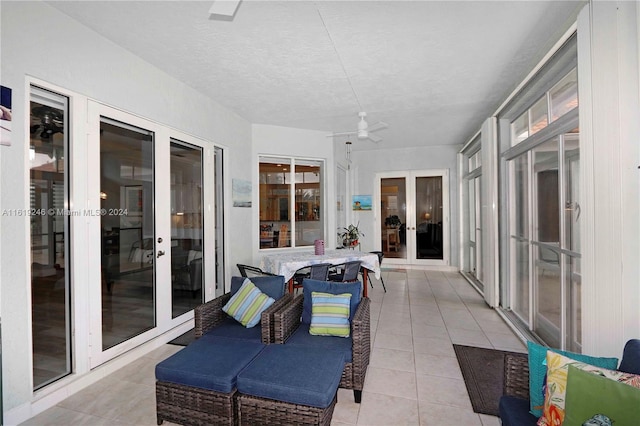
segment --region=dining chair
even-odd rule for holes
[[[375,254],[378,256],[379,262],[380,267],[381,267],[383,258],[384,258],[384,255],[382,251],[372,251],[369,253]],[[386,288],[381,272],[380,276],[380,280],[382,284],[385,294],[386,292]],[[371,279],[369,279],[369,282],[372,288],[373,288],[373,284]]]
[[[333,274],[329,276],[329,281],[346,282],[352,282],[357,281],[360,270],[361,265],[361,261],[351,261],[345,263],[341,273]]]
[[[329,268],[334,265],[327,263],[321,263],[312,265],[308,268],[304,268],[300,271],[306,271],[304,272],[297,272],[294,276],[294,289],[301,288],[304,279],[312,279],[322,281],[328,281],[329,273]]]
[[[246,278],[256,276],[276,276],[276,274],[269,273],[264,271],[257,267],[248,265],[241,264],[237,264],[241,276]]]

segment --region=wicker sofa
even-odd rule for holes
[[[538,419],[534,415],[529,412],[530,408],[529,399],[529,367],[527,354],[509,354],[505,356],[504,377],[504,395],[501,397],[499,405],[499,413],[503,426],[531,426],[536,425]],[[631,339],[626,344],[623,353],[623,357],[618,368],[619,371],[635,374],[640,374],[640,339]]]
[[[370,356],[370,299],[364,297],[360,298],[362,284],[358,282],[350,283],[332,283],[307,279],[303,280],[303,294],[298,296],[289,304],[274,314],[274,343],[290,345],[299,345],[316,347],[320,350],[337,350],[345,353],[345,364],[339,387],[353,390],[355,402],[360,403],[366,374]],[[311,291],[325,291],[331,293],[350,292],[357,296],[355,312],[350,319],[351,330],[349,338],[317,336],[310,335],[308,319],[311,314]]]
[[[187,425],[224,424],[234,425],[236,418],[236,375],[268,345],[274,341],[273,314],[292,300],[292,295],[285,293],[284,276],[270,276],[268,277],[253,277],[252,282],[262,291],[277,301],[261,314],[261,327],[245,328],[227,315],[222,308],[243,283],[244,277],[232,277],[230,292],[195,308],[195,333],[197,340],[184,349],[156,365],[156,404],[157,424],[162,424],[164,420]]]

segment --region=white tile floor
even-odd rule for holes
[[[487,307],[480,295],[458,274],[450,272],[389,270],[383,273],[388,292],[384,293],[379,283],[374,280],[374,288],[368,292],[372,301],[371,326],[373,347],[361,404],[353,403],[353,391],[340,389],[331,425],[389,425],[488,426],[501,424],[498,418],[473,412],[452,345],[459,344],[523,352],[527,349],[496,313]],[[155,404],[154,367],[161,360],[180,350],[180,346],[166,345],[160,348],[24,423],[28,425],[156,425]]]

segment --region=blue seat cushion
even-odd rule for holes
[[[537,424],[538,418],[529,412],[529,400],[524,399],[511,396],[501,396],[499,404],[499,415],[503,426],[533,426]]]
[[[345,363],[349,363],[352,362],[352,337],[350,336],[346,338],[342,337],[328,336],[323,336],[311,335],[309,332],[310,324],[302,323],[286,342],[286,345],[298,345],[316,348],[321,351],[328,350],[338,351],[344,354]]]
[[[329,282],[307,279],[303,279],[303,303],[302,322],[308,324],[311,322],[312,312],[312,292],[335,294],[351,293],[349,322],[353,319],[361,298],[362,284],[358,282],[349,283]]]
[[[262,330],[260,326],[248,328],[245,327],[241,324],[231,317],[227,317],[222,323],[206,332],[204,336],[215,336],[227,338],[240,339],[251,341],[259,343],[261,342],[262,334],[261,335]]]
[[[211,336],[203,336],[175,354],[156,365],[155,374],[157,380],[216,391],[222,393],[231,393],[236,386],[237,375],[244,368],[266,347],[262,344],[238,339],[229,339]]]
[[[285,282],[283,276],[257,276],[248,278],[258,289],[275,300],[281,299],[285,292]],[[242,285],[245,279],[247,278],[235,276],[231,278],[231,286],[230,291],[231,295],[235,294]]]
[[[238,375],[237,388],[240,393],[295,404],[323,408],[328,407],[332,402],[336,394],[344,366],[344,359],[342,353],[334,351],[319,351],[314,347],[286,345],[269,345]]]

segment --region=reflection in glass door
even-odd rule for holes
[[[203,174],[203,162],[202,149],[173,139],[170,144],[171,213],[171,261],[172,301],[172,318],[177,317],[193,309],[203,301],[203,204],[202,196]]]
[[[36,87],[31,87],[30,114],[31,118],[29,158],[30,162],[30,191],[31,275],[33,383],[35,390],[71,373],[70,271],[70,261],[68,254],[69,230],[69,216],[63,210],[69,206],[68,175],[68,98]]]
[[[101,208],[106,214],[101,215],[102,322],[102,351],[115,346],[154,327],[156,323],[155,310],[155,258],[154,243],[155,223],[154,200],[154,133],[150,131],[104,117],[100,117],[100,192]]]

